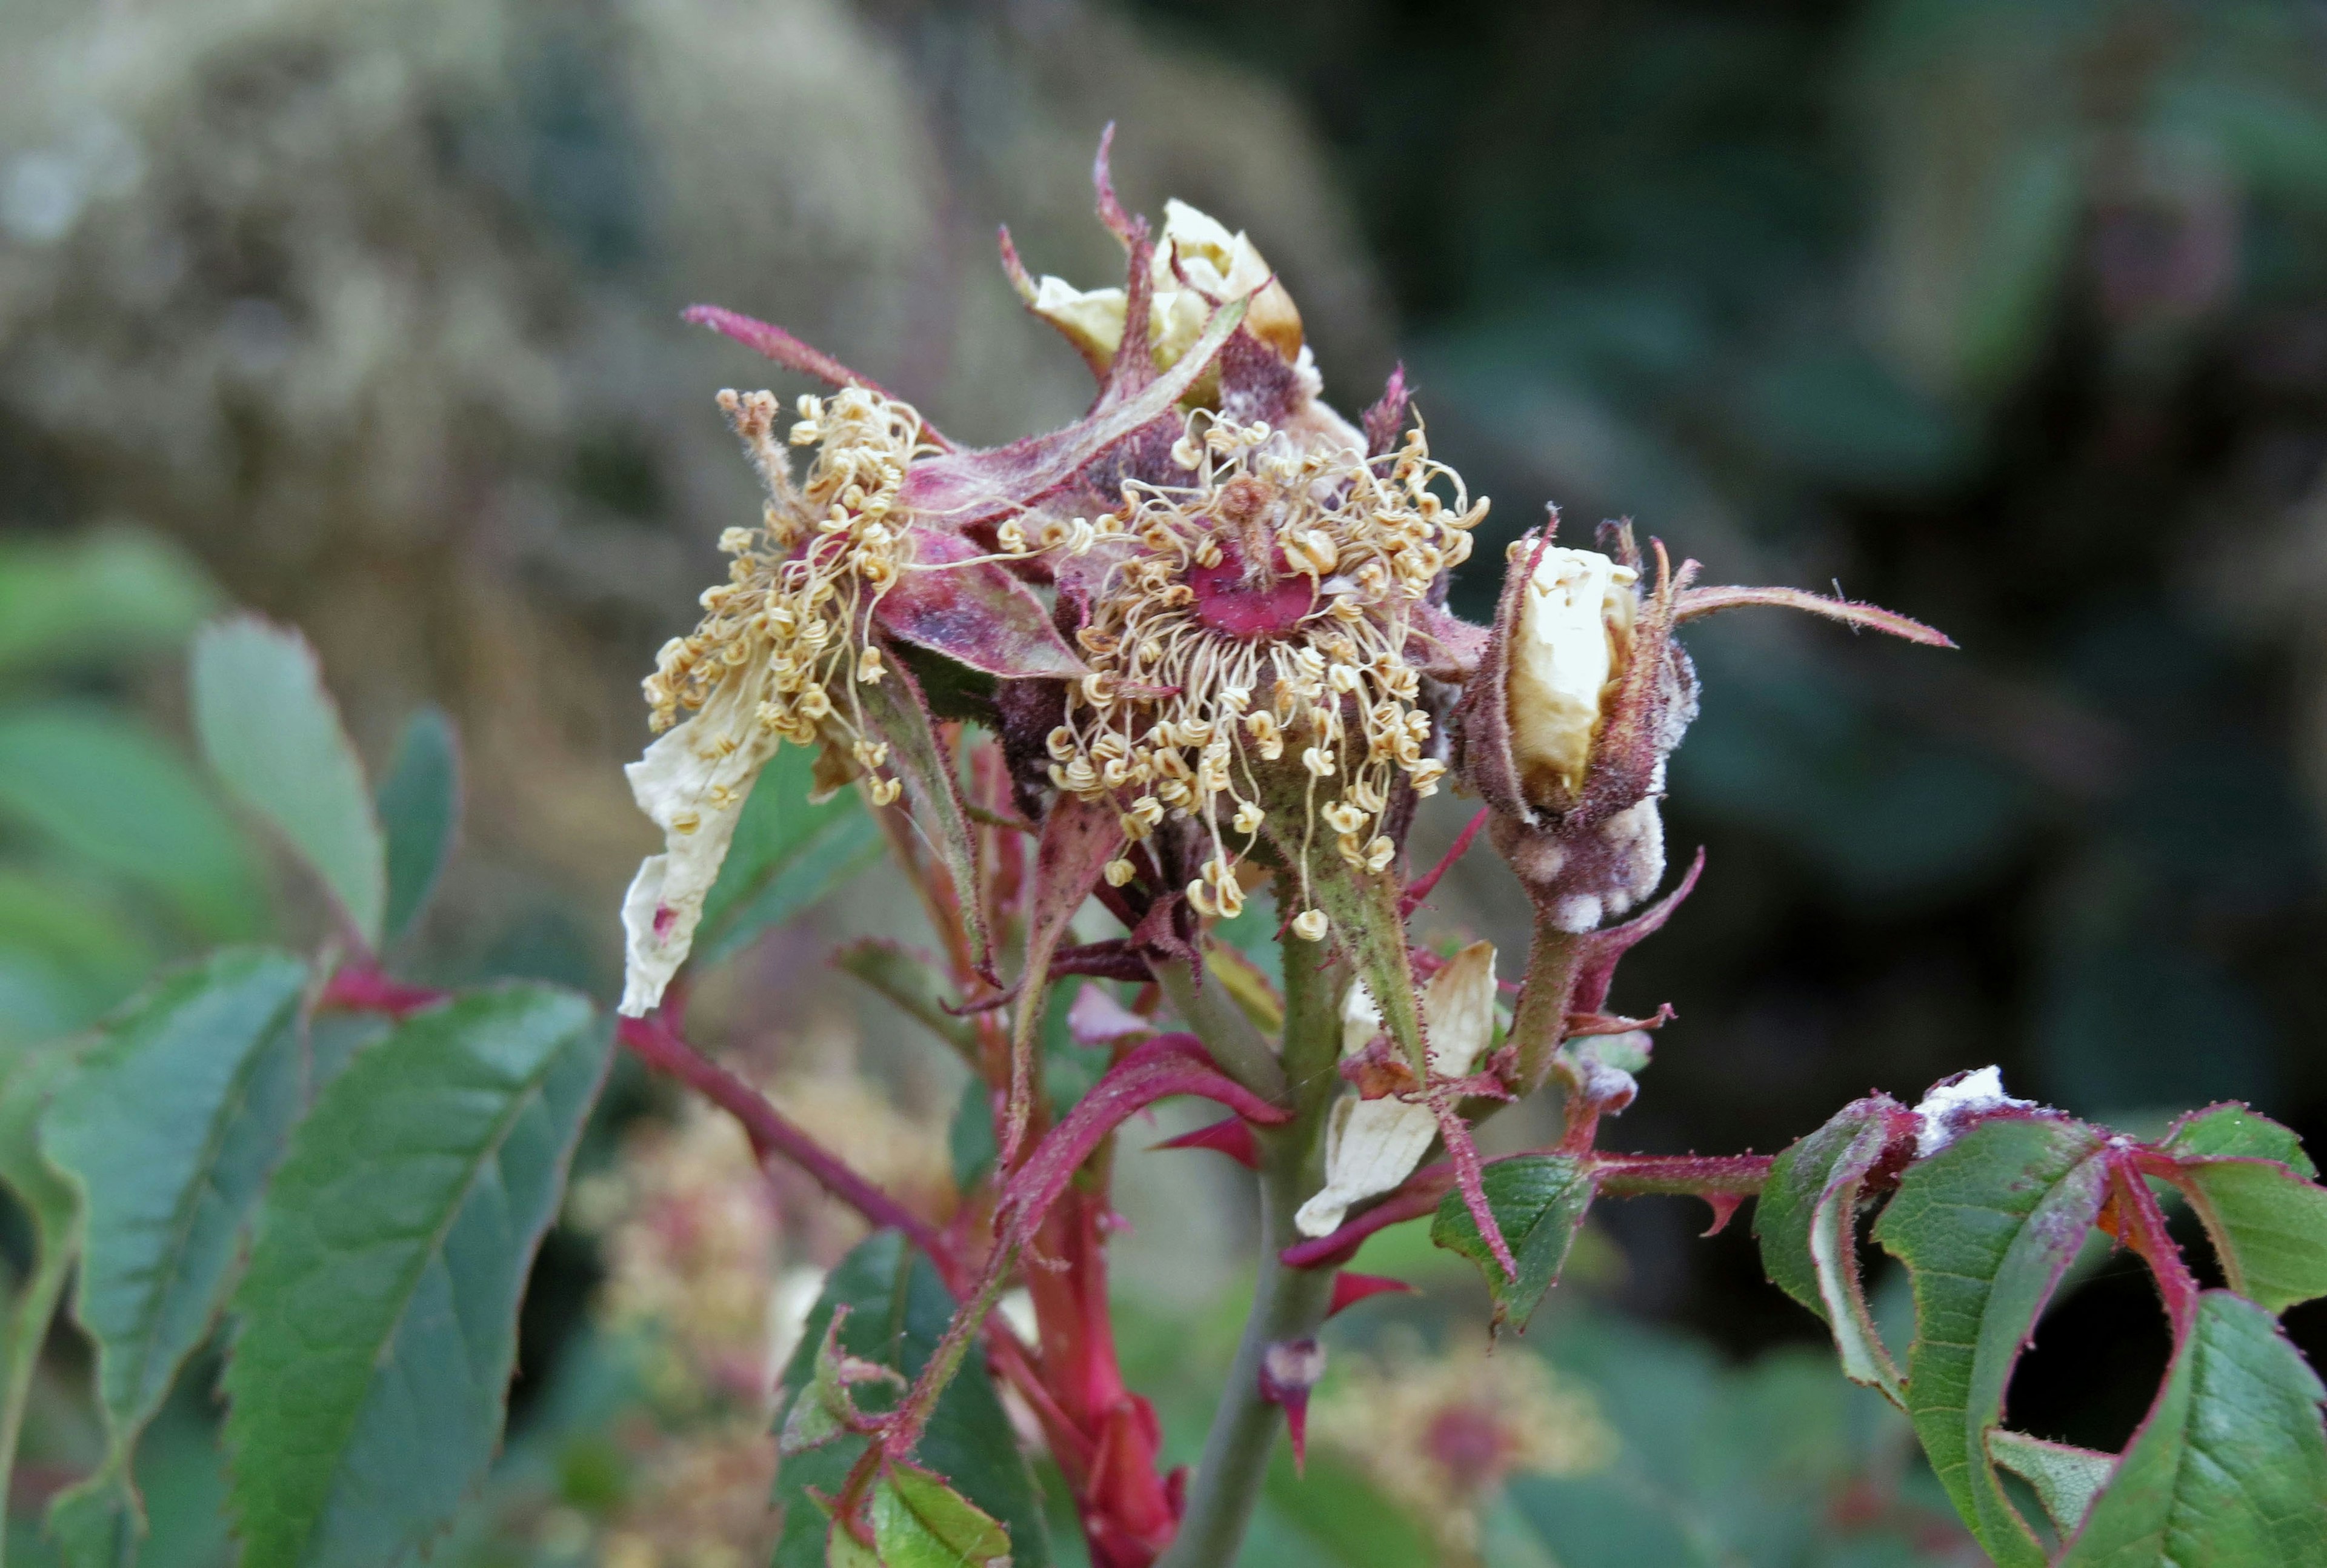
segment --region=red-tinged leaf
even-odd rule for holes
[[[906,478],[900,499],[915,513],[963,528],[1009,516],[1069,484],[1112,448],[1150,423],[1171,413],[1180,398],[1209,368],[1244,316],[1244,300],[1221,306],[1186,356],[1136,393],[1119,399],[1104,394],[1090,415],[1059,431],[986,451],[962,452],[913,465]]]
[[[1334,1279],[1331,1302],[1326,1315],[1330,1318],[1367,1299],[1383,1293],[1413,1293],[1415,1287],[1404,1281],[1388,1277],[1365,1274],[1345,1270],[1338,1272]]]
[[[1113,188],[1111,175],[1111,149],[1116,126],[1111,120],[1104,128],[1092,170],[1098,213],[1102,222],[1117,238],[1127,246],[1131,243],[1138,226],[1121,205]]]
[[[883,631],[943,655],[966,667],[1004,678],[1079,679],[1089,668],[1061,638],[1049,612],[1028,587],[994,559],[982,557],[976,546],[958,535],[936,529],[915,529],[915,555],[880,599],[874,615]]]
[[[2001,1423],[2005,1391],[2037,1321],[2098,1217],[2109,1181],[2108,1146],[2094,1129],[2062,1118],[1999,1115],[1971,1126],[1938,1152],[1910,1165],[1874,1232],[1882,1246],[1908,1266],[1916,1306],[1916,1336],[1908,1356],[1905,1387],[1907,1411],[1937,1476],[1987,1553],[2004,1568],[2039,1568],[2046,1554],[2002,1488],[1986,1442],[1989,1431]]]
[[[1855,1382],[1878,1388],[1895,1404],[1904,1406],[1905,1397],[1898,1368],[1877,1332],[1865,1297],[1855,1247],[1855,1226],[1860,1201],[1879,1172],[1893,1178],[1914,1151],[1917,1115],[1883,1095],[1857,1101],[1776,1157],[1760,1195],[1753,1227],[1770,1280],[1829,1323],[1845,1373]]]
[[[1164,1034],[1136,1048],[1114,1067],[1037,1145],[1012,1178],[996,1208],[998,1230],[1023,1239],[1031,1235],[1086,1158],[1120,1124],[1145,1106],[1173,1096],[1189,1095],[1212,1099],[1250,1121],[1273,1125],[1289,1119],[1287,1112],[1263,1100],[1220,1072],[1194,1035]]]
[[[903,786],[912,819],[953,883],[970,947],[971,961],[992,980],[991,944],[978,892],[977,855],[952,758],[936,733],[921,689],[901,658],[888,658],[883,678],[876,683],[858,683],[853,689],[869,727],[889,748],[888,765]]]
[[[1063,795],[1044,817],[1037,853],[1025,963],[1014,1019],[1008,1114],[999,1157],[1004,1170],[1014,1165],[1031,1114],[1033,1067],[1040,1024],[1046,1006],[1050,962],[1074,916],[1098,883],[1104,867],[1123,840],[1122,829],[1111,807]]]
[[[2148,1568],[2160,1564],[2204,1564],[2208,1568],[2266,1568],[2327,1562],[2327,1434],[2321,1423],[2322,1383],[2265,1310],[2227,1291],[2200,1294],[2175,1339],[2173,1358],[2156,1399],[2057,1561],[2060,1568]]]
[[[808,344],[780,327],[717,305],[696,304],[682,312],[681,319],[692,324],[703,325],[740,343],[785,368],[807,374],[836,387],[853,386],[900,402],[879,383]],[[943,450],[953,451],[953,443],[924,421],[921,437]]]
[[[1798,610],[1925,645],[1950,649],[1958,646],[1944,633],[1905,616],[1874,605],[1784,587],[1724,586],[1684,589],[1679,594],[1674,620],[1680,623],[1738,607],[1757,606]]]
[[[1249,1125],[1239,1117],[1232,1116],[1164,1141],[1151,1146],[1155,1150],[1203,1149],[1220,1153],[1250,1170],[1258,1170],[1260,1162],[1259,1148]]]

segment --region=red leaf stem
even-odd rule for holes
[[[337,969],[325,984],[316,1005],[327,1009],[383,1013],[399,1020],[408,1014],[447,1000],[452,993],[398,982],[370,965],[351,965]]]
[[[1410,916],[1428,896],[1445,873],[1463,857],[1491,816],[1491,808],[1482,807],[1461,831],[1437,863],[1426,873],[1408,883],[1403,894],[1402,914]]]
[[[1270,1125],[1286,1121],[1291,1114],[1262,1099],[1221,1073],[1194,1035],[1173,1033],[1159,1035],[1131,1050],[1042,1139],[1011,1179],[996,1207],[997,1246],[1003,1237],[1028,1238],[1089,1154],[1126,1118],[1161,1099],[1187,1094],[1212,1099],[1249,1120]]]
[[[834,387],[857,386],[892,401],[899,401],[877,382],[803,341],[781,327],[717,305],[696,304],[681,312],[682,321],[709,328],[785,367],[814,377]],[[953,443],[924,421],[921,438],[947,452],[956,450]]]
[[[2198,1305],[2199,1287],[2177,1244],[2171,1238],[2163,1212],[2144,1179],[2140,1156],[2131,1148],[2116,1148],[2107,1153],[2110,1191],[2104,1219],[2124,1243],[2142,1256],[2153,1274],[2178,1349],[2189,1335]]]
[[[877,1228],[896,1228],[930,1256],[951,1287],[959,1290],[958,1258],[935,1228],[814,1140],[740,1078],[694,1050],[659,1014],[619,1020],[618,1033],[622,1044],[650,1067],[679,1079],[728,1112],[743,1125],[755,1153],[762,1161],[779,1155],[805,1171],[832,1196],[855,1209]]]

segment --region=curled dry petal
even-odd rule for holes
[[[719,871],[753,780],[780,742],[757,718],[755,695],[743,681],[732,680],[722,686],[702,709],[653,742],[640,759],[624,769],[639,806],[665,833],[665,852],[643,861],[624,900],[622,916],[626,939],[626,976],[621,1012],[636,1017],[653,1008],[689,949],[706,898]]]
[[[1329,1121],[1326,1184],[1296,1212],[1295,1225],[1305,1236],[1324,1236],[1339,1227],[1351,1203],[1397,1189],[1416,1167],[1440,1131],[1439,1119],[1428,1104],[1391,1096],[1372,1099],[1345,1097],[1335,1104]],[[1428,1055],[1433,1076],[1444,1080],[1469,1074],[1491,1043],[1496,991],[1493,946],[1481,941],[1467,947],[1442,966],[1425,991],[1424,1007],[1428,1027]],[[1379,1015],[1363,985],[1352,985],[1344,1001],[1343,1055],[1361,1053],[1381,1030]]]

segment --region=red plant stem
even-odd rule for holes
[[[1403,910],[1409,915],[1426,899],[1440,880],[1468,850],[1491,817],[1491,807],[1481,807],[1459,833],[1439,862],[1429,871],[1407,884],[1403,894]]]
[[[447,1000],[452,993],[396,981],[368,962],[342,966],[332,974],[318,997],[317,1005],[323,1008],[385,1013],[397,1019]]]
[[[1761,1193],[1773,1159],[1751,1153],[1731,1156],[1696,1156],[1601,1155],[1594,1158],[1593,1167],[1596,1190],[1615,1197],[1655,1195],[1750,1197]]]
[[[2143,1257],[2152,1272],[2178,1346],[2189,1335],[2198,1303],[2199,1287],[2178,1246],[2170,1236],[2164,1213],[2144,1179],[2139,1156],[2127,1149],[2109,1153],[2110,1204],[2119,1219],[2121,1239]]]
[[[1592,1157],[1596,1191],[1612,1198],[1659,1195],[1740,1198],[1759,1195],[1772,1162],[1771,1157],[1749,1154],[1731,1156],[1668,1156],[1604,1154]],[[1340,1265],[1354,1255],[1362,1242],[1376,1231],[1435,1212],[1456,1180],[1453,1162],[1442,1162],[1419,1169],[1389,1196],[1326,1236],[1304,1241],[1284,1250],[1279,1258],[1288,1267],[1305,1270]]]
[[[744,1082],[688,1045],[659,1015],[621,1019],[617,1032],[622,1043],[649,1066],[679,1079],[738,1118],[761,1161],[779,1155],[804,1170],[835,1198],[856,1209],[876,1228],[896,1228],[930,1256],[950,1285],[958,1285],[958,1260],[937,1230],[810,1137]]]

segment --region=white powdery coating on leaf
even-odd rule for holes
[[[1959,1073],[1933,1086],[1914,1110],[1919,1119],[1916,1158],[1928,1158],[1950,1143],[1967,1121],[1982,1115],[2004,1109],[2034,1109],[2035,1102],[2013,1097],[2004,1093],[1999,1067],[1992,1065],[1980,1069]]]
[[[640,1017],[659,1003],[668,983],[688,955],[706,897],[718,875],[753,782],[780,742],[775,732],[760,723],[750,695],[756,683],[732,676],[698,714],[668,732],[625,770],[638,806],[665,831],[665,853],[644,860],[623,901],[622,917],[626,938],[625,987],[620,1012]]]
[[[1345,1098],[1336,1104],[1328,1125],[1327,1183],[1295,1212],[1295,1226],[1305,1235],[1321,1237],[1340,1227],[1351,1203],[1396,1190],[1414,1170],[1438,1133],[1437,1119],[1426,1105],[1391,1097],[1370,1100]],[[1424,996],[1431,1069],[1438,1078],[1459,1078],[1472,1071],[1491,1042],[1496,996],[1495,950],[1491,943],[1478,942],[1453,956],[1432,979]],[[1350,987],[1343,1007],[1343,1054],[1361,1052],[1380,1031],[1379,1014],[1361,982]]]

